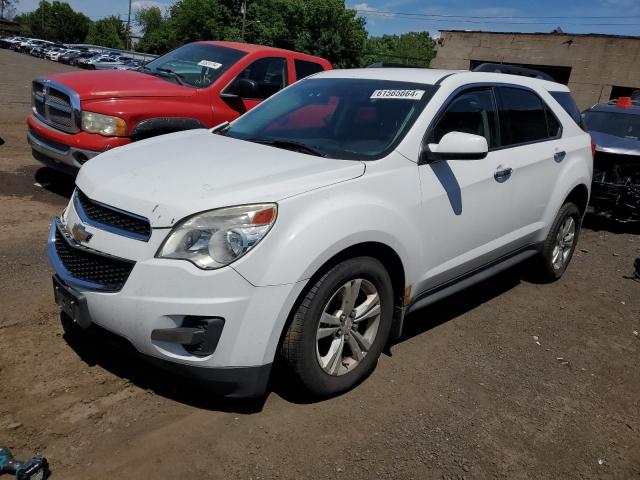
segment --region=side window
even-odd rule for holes
[[[545,105],[545,110],[547,122],[548,130],[548,134],[550,138],[554,138],[560,136],[562,132],[562,128],[559,121],[553,112],[549,107]]]
[[[543,140],[556,137],[561,127],[554,115],[537,95],[529,90],[507,87],[496,87],[500,117],[500,123],[502,142],[502,146],[515,145]]]
[[[240,94],[243,92],[238,92],[237,85],[238,80],[244,79],[250,81],[252,93],[248,96],[240,95],[246,98],[261,99],[265,99],[282,89],[287,85],[287,62],[285,58],[275,57],[269,57],[256,60],[238,75],[228,90],[229,93]]]
[[[446,110],[437,123],[430,137],[430,143],[439,143],[442,137],[446,134],[454,131],[484,136],[487,140],[489,148],[496,147],[499,143],[497,136],[497,118],[491,89],[483,88],[464,92],[457,96],[448,106]]]
[[[315,62],[300,60],[295,58],[294,62],[297,80],[301,79],[316,73],[323,71],[324,69],[321,65]]]
[[[580,112],[574,100],[569,92],[549,92],[552,97],[563,107],[576,123],[580,125],[582,120]]]

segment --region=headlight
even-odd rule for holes
[[[105,115],[97,113],[85,111],[82,111],[81,118],[81,126],[82,130],[92,133],[97,133],[106,136],[122,136],[126,135],[126,122],[122,119],[118,117]]]
[[[175,226],[160,248],[156,256],[160,258],[181,259],[190,261],[200,268],[210,270],[220,268],[229,264],[241,257],[254,247],[268,232],[275,221],[277,213],[277,204],[255,204],[217,209],[195,215],[184,220]]]

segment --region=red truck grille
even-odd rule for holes
[[[35,79],[32,84],[32,101],[33,111],[36,117],[41,121],[55,128],[63,131],[67,133],[75,133],[79,131],[78,125],[79,107],[79,97],[72,91],[61,85],[46,79]]]

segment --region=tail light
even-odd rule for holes
[[[592,140],[591,145],[592,156],[594,159],[596,150],[596,145]]]

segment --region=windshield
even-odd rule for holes
[[[590,130],[629,139],[636,140],[640,139],[640,115],[624,113],[589,111],[584,113],[584,122],[588,130]]]
[[[190,87],[201,88],[209,86],[218,78],[232,65],[247,54],[238,50],[214,45],[199,43],[193,43],[178,48],[152,61],[145,66],[144,72],[159,76]]]
[[[302,80],[266,101],[238,119],[223,133],[232,137],[339,159],[373,160],[387,155],[402,139],[437,88],[431,85],[383,80],[359,79],[311,78]]]

